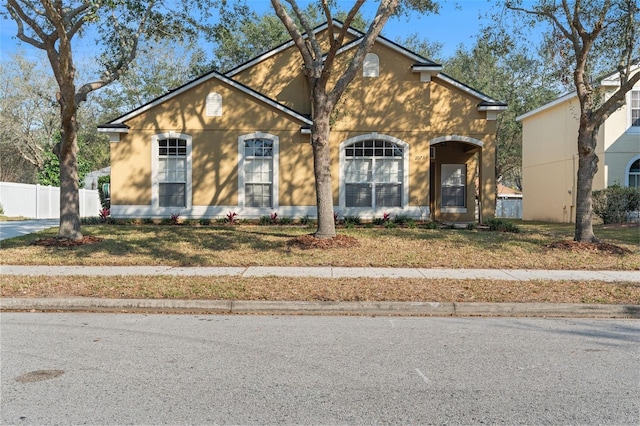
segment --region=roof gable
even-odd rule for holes
[[[134,110],[127,113],[105,124],[97,127],[102,131],[118,132],[126,129],[125,122],[167,101],[176,97],[197,86],[213,79],[218,80],[245,94],[298,120],[308,125],[312,125],[312,120],[308,117],[301,114],[254,90],[249,87],[215,71],[212,71],[167,93]]]

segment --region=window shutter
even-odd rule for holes
[[[211,117],[222,116],[222,98],[220,94],[216,93],[210,93],[206,99],[206,116]]]

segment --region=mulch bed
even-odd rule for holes
[[[68,247],[81,246],[85,245],[94,244],[102,241],[102,238],[91,236],[83,236],[82,240],[73,240],[65,238],[55,237],[35,240],[32,244],[35,245],[49,247]]]
[[[335,237],[322,239],[315,237],[311,234],[297,237],[289,241],[288,245],[303,249],[322,249],[345,248],[358,247],[360,244],[356,238],[350,236],[340,235],[336,235]]]
[[[600,252],[618,255],[622,255],[631,253],[631,251],[625,248],[612,244],[601,242],[596,243],[578,242],[570,240],[563,240],[546,245],[547,248],[552,249],[568,250],[574,252]]]

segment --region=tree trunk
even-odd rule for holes
[[[59,238],[63,238],[73,240],[81,240],[83,237],[81,230],[79,206],[79,193],[78,174],[77,155],[78,151],[77,138],[78,128],[75,112],[67,120],[63,120],[62,139],[57,154],[59,158],[60,168],[60,217]]]
[[[318,225],[315,235],[316,238],[332,238],[336,236],[333,206],[333,194],[331,172],[331,164],[329,139],[330,127],[330,119],[331,107],[325,104],[314,102],[314,123],[312,129],[312,142],[314,161],[314,169],[317,203]]]
[[[577,174],[576,203],[576,219],[574,240],[580,242],[597,242],[598,240],[594,234],[592,224],[592,196],[593,180],[598,168],[597,169],[598,158],[596,154],[597,134],[598,129],[581,123],[578,134],[578,145],[579,165]]]

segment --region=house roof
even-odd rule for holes
[[[125,133],[128,129],[124,122],[133,118],[168,100],[173,98],[187,91],[196,86],[212,79],[216,79],[282,112],[308,125],[312,125],[312,121],[308,116],[301,114],[286,106],[258,92],[243,84],[215,71],[212,71],[187,83],[151,101],[146,104],[131,111],[105,124],[98,126],[98,129],[103,132]]]
[[[127,133],[128,127],[123,123],[166,101],[173,98],[198,85],[212,79],[217,79],[294,118],[310,126],[313,122],[310,118],[272,99],[231,78],[244,70],[273,56],[295,44],[290,40],[230,70],[223,74],[216,71],[212,71],[201,76],[107,123],[97,126],[100,132]],[[496,100],[485,94],[464,84],[445,74],[440,72],[442,66],[382,36],[378,36],[375,41],[415,61],[412,69],[417,72],[426,71],[433,72],[436,77],[479,99],[478,109],[482,111],[502,111],[508,107],[506,103]],[[345,44],[337,53],[342,53],[362,43],[364,33],[350,27],[347,32],[357,38]],[[316,34],[328,28],[328,22],[316,27],[313,31]],[[343,28],[343,23],[334,19],[332,24],[338,28]]]
[[[516,118],[517,121],[521,121],[539,113],[577,97],[577,92],[573,91],[573,92],[566,93],[555,99],[543,105],[517,117]],[[598,78],[598,86],[603,87],[616,87],[620,86],[620,77],[619,72],[615,71]],[[632,61],[634,64],[630,69],[630,73],[634,73],[640,69],[640,59]]]

